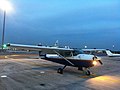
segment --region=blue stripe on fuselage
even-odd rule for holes
[[[94,66],[93,63],[92,65],[93,60],[79,60],[75,59],[77,60],[73,59],[68,59],[70,62],[74,64],[74,66],[72,65],[64,59],[62,58],[48,58],[47,57],[43,58],[43,59],[54,62],[65,65],[69,66],[78,67],[86,67],[86,68]]]

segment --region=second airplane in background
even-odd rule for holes
[[[120,57],[120,54],[113,53],[108,49],[82,49],[84,52],[89,54],[96,55],[102,55],[112,57]]]
[[[120,54],[115,54],[110,51],[111,50],[106,50],[107,55],[110,57],[120,57]]]

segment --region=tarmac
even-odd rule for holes
[[[120,90],[120,57],[101,57],[104,64],[105,65],[100,66],[96,66],[90,69],[94,73],[90,76],[87,76],[82,72],[77,69],[78,68],[72,67],[66,67],[63,74],[61,74],[57,73],[57,69],[60,67],[63,67],[63,65],[58,64],[48,61],[41,59],[36,55],[28,54],[30,55],[0,55],[0,90]]]

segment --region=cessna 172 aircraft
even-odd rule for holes
[[[89,69],[97,64],[102,64],[101,59],[98,57],[94,55],[82,54],[81,53],[79,50],[73,49],[68,48],[70,47],[61,48],[57,47],[43,46],[26,45],[17,44],[7,44],[8,48],[14,48],[28,50],[32,50],[39,51],[41,55],[41,52],[43,52],[46,54],[42,56],[45,56],[42,59],[48,60],[54,62],[59,63],[64,65],[64,67],[63,68],[59,68],[57,72],[61,74],[63,74],[63,71],[67,65],[68,66],[78,67],[78,71],[79,70],[83,71],[86,75],[90,75],[91,73],[91,71]]]

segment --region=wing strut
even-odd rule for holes
[[[64,59],[65,60],[70,64],[73,66],[75,65],[67,59],[59,53],[58,52],[54,50],[54,52]]]

